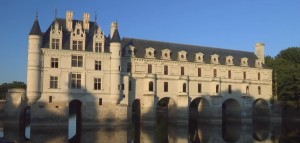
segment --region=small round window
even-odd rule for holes
[[[201,56],[198,56],[198,60],[201,60]]]
[[[246,61],[243,61],[243,64],[246,64]]]
[[[168,57],[168,54],[167,53],[163,54],[166,56],[164,57]]]
[[[182,60],[184,57],[184,55],[181,55]]]
[[[150,52],[148,52],[148,55],[151,56],[153,54]]]
[[[216,62],[216,58],[212,59]]]
[[[228,63],[231,63],[231,61],[232,60],[228,59]]]

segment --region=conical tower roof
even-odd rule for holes
[[[41,31],[39,23],[37,19],[36,19],[33,24],[31,29],[29,35],[41,35]]]
[[[119,34],[118,29],[116,29],[113,34],[113,36],[110,41],[111,42],[116,42],[121,43],[121,39]]]

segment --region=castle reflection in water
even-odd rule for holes
[[[204,123],[200,123],[196,121],[192,121],[187,125],[174,125],[169,123],[163,119],[159,119],[155,125],[140,125],[139,123],[135,123],[128,127],[114,126],[82,126],[72,138],[67,130],[62,130],[62,128],[41,128],[31,129],[30,138],[28,138],[29,130],[25,128],[21,128],[14,126],[9,127],[2,124],[2,134],[2,140],[10,141],[16,143],[22,143],[26,142],[35,143],[63,143],[67,142],[72,143],[256,143],[260,142],[267,143],[273,143],[289,141],[299,141],[299,137],[288,138],[283,132],[285,132],[289,129],[281,124],[274,124],[268,121],[254,122],[251,124],[242,124],[237,122],[233,123],[226,122],[221,125]],[[299,130],[295,132],[299,133]]]

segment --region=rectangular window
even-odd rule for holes
[[[232,92],[232,86],[230,85],[228,85],[228,93],[231,94]]]
[[[228,79],[231,79],[231,70],[228,70]]]
[[[101,90],[101,78],[94,78],[94,90]]]
[[[214,69],[213,72],[213,77],[217,77],[217,69]]]
[[[99,98],[99,105],[102,105],[102,98]]]
[[[164,82],[164,92],[168,92],[168,82]]]
[[[202,84],[200,83],[198,83],[198,93],[201,93],[202,91]]]
[[[56,76],[50,76],[50,88],[56,89],[57,87],[58,89],[58,77]]]
[[[152,65],[150,64],[148,64],[148,73],[152,73]]]
[[[261,86],[258,86],[258,94],[261,95]]]
[[[95,61],[95,70],[101,70],[102,69],[101,66],[102,62],[100,61]]]
[[[75,50],[82,51],[83,49],[83,41],[78,41],[74,40],[73,43],[73,50]]]
[[[198,68],[198,77],[201,77],[201,68]]]
[[[258,80],[262,79],[261,78],[260,73],[258,73]]]
[[[52,47],[50,48],[55,49],[59,49],[59,47],[60,39],[57,39],[53,38],[52,41],[51,45]]]
[[[76,55],[72,55],[72,67],[82,67],[83,65],[83,56]]]
[[[96,42],[95,45],[95,52],[99,52],[98,53],[102,52],[102,44],[100,42]]]
[[[73,74],[71,74],[71,88],[76,89],[80,89],[81,87],[81,74],[75,73]]]
[[[121,86],[121,90],[124,90],[125,89],[125,85],[123,83]]]
[[[165,65],[164,68],[164,75],[168,75],[168,66]]]
[[[52,96],[49,96],[49,103],[52,103]]]
[[[246,72],[244,70],[243,75],[243,79],[244,79],[248,78],[246,76]]]
[[[51,58],[51,68],[58,68],[59,62],[58,58]]]
[[[184,75],[184,67],[181,67],[181,75]]]

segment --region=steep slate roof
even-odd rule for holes
[[[187,61],[192,62],[196,61],[195,60],[195,54],[199,52],[203,53],[204,54],[203,58],[204,62],[205,63],[209,64],[211,59],[211,55],[215,54],[219,55],[219,63],[225,65],[226,59],[226,57],[231,55],[233,58],[233,64],[236,66],[240,66],[241,58],[245,58],[244,57],[248,58],[248,65],[251,67],[255,67],[255,60],[259,58],[254,54],[255,53],[242,51],[225,49],[200,46],[199,46],[180,44],[155,41],[139,39],[129,38],[124,37],[122,40],[122,45],[123,49],[125,49],[124,47],[131,45],[136,48],[135,49],[135,56],[138,58],[144,58],[146,51],[145,49],[151,47],[155,49],[155,58],[157,59],[161,59],[162,52],[161,51],[165,49],[169,49],[171,52],[171,58],[173,61],[177,61],[178,57],[178,52],[182,51],[183,50],[187,52]]]
[[[50,38],[51,26],[54,26],[56,21],[57,22],[59,23],[59,30],[61,26],[62,28],[63,35],[62,40],[63,38],[62,45],[62,49],[67,50],[71,49],[70,48],[70,37],[71,32],[67,31],[66,23],[66,19],[60,18],[56,18],[51,24],[48,28],[43,37],[42,49],[43,48],[49,48],[50,44]],[[99,27],[97,23],[95,22],[91,22],[90,20],[89,24],[89,28],[90,27],[88,31],[86,31],[86,37],[85,46],[86,50],[84,51],[91,51],[93,50],[92,45],[93,47],[93,37],[95,30]],[[75,27],[76,23],[83,23],[83,21],[81,20],[72,20],[73,28]],[[107,44],[105,44],[104,49],[105,52],[109,50],[106,49],[108,48]],[[105,38],[107,39],[106,36]]]
[[[121,39],[119,34],[118,29],[116,29],[113,34],[113,36],[110,41],[111,42],[121,42]]]
[[[41,35],[42,34],[38,20],[36,19],[33,24],[31,29],[29,35]]]

